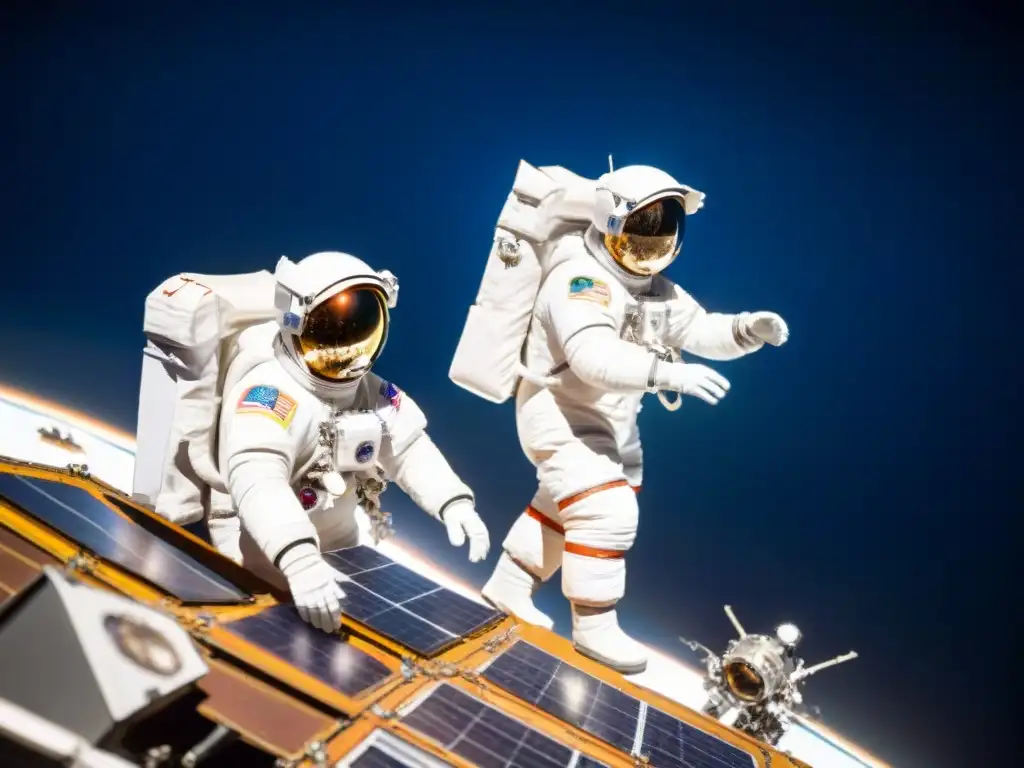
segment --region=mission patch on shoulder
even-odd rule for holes
[[[236,408],[236,414],[252,413],[266,416],[277,422],[286,429],[293,419],[298,405],[294,399],[282,393],[275,387],[263,385],[258,385],[249,388],[241,397]]]
[[[590,301],[605,306],[609,305],[611,297],[611,291],[606,283],[598,279],[582,276],[578,276],[571,279],[569,283],[569,298]]]
[[[389,401],[392,407],[398,410],[401,405],[401,391],[392,383],[382,380],[380,387],[380,393],[381,397]]]

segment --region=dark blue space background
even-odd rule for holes
[[[218,273],[253,271],[320,250],[347,250],[399,275],[401,298],[378,372],[408,390],[429,415],[433,437],[475,491],[494,543],[487,565],[470,566],[435,524],[396,492],[391,498],[401,537],[478,586],[486,580],[508,527],[531,497],[535,477],[515,438],[513,409],[476,399],[447,381],[448,366],[487,256],[495,220],[521,158],[596,176],[614,161],[658,165],[709,196],[670,275],[712,310],[778,310],[792,327],[789,345],[717,367],[734,386],[715,409],[693,399],[674,415],[650,401],[641,415],[646,461],[639,538],[630,555],[623,624],[654,645],[685,657],[679,633],[719,647],[732,635],[721,605],[730,602],[750,631],[791,618],[804,629],[809,662],[855,648],[862,658],[812,680],[805,691],[829,725],[899,766],[982,766],[997,749],[999,663],[1020,647],[1007,633],[1021,501],[1019,407],[1021,208],[1021,31],[995,6],[936,3],[403,3],[70,3],[4,3],[2,14],[0,379],[134,431],[144,296],[164,278],[181,270]],[[569,615],[555,579],[539,599],[567,631]]]

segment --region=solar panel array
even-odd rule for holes
[[[448,684],[442,684],[402,717],[403,724],[428,737],[447,750],[483,768],[564,768],[580,758],[574,750],[480,700]]]
[[[618,689],[527,642],[519,639],[481,670],[483,677],[521,700],[614,746],[625,754],[646,758],[651,765],[667,768],[751,768],[757,764],[752,755]],[[185,553],[120,514],[79,485],[0,472],[0,495],[86,550],[189,604],[240,603],[251,596]],[[462,639],[495,625],[505,614],[456,594],[366,546],[325,553],[326,560],[352,580],[345,583],[344,614],[423,657],[434,657]],[[602,764],[453,685],[442,683],[400,715],[402,724],[462,759],[485,768],[601,768]],[[292,606],[280,605],[226,625],[226,630],[351,698],[366,694],[394,674],[388,666],[335,634],[326,634],[303,621]],[[381,734],[356,757],[341,764],[370,768],[435,765],[437,760],[392,734]]]
[[[518,641],[484,668],[483,677],[529,703],[633,755],[649,757],[651,765],[669,768],[750,768],[756,764],[751,755],[717,737],[646,704],[524,641]]]
[[[487,606],[479,604],[446,589],[366,546],[359,546],[326,553],[325,558],[336,568],[353,579],[342,585],[346,595],[341,607],[346,615],[425,657],[437,655],[464,637],[483,629],[501,619],[503,614]]]
[[[82,487],[56,481],[5,473],[0,473],[0,495],[13,503],[97,557],[124,569],[185,603],[208,604],[239,603],[250,596],[173,546],[119,514]]]
[[[268,608],[260,613],[226,625],[228,631],[260,647],[289,664],[349,696],[354,697],[380,683],[391,674],[391,670],[379,660],[344,641],[340,636],[326,633],[303,621],[293,607],[281,605]]]

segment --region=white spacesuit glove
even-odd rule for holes
[[[286,579],[298,612],[303,620],[328,633],[335,631],[340,627],[342,613],[340,601],[346,596],[338,583],[349,580],[348,576],[330,567],[313,544],[299,544],[288,551],[281,557],[280,568]]]
[[[656,383],[659,389],[676,392],[697,397],[712,405],[717,404],[720,399],[724,398],[730,387],[728,380],[723,376],[705,365],[693,363],[671,362],[673,363],[659,363],[657,368]]]
[[[742,319],[741,328],[745,335],[751,336],[759,340],[775,346],[780,346],[788,341],[789,333],[788,327],[782,317],[772,312],[760,311],[748,314]]]
[[[474,503],[468,499],[459,499],[448,506],[442,513],[442,519],[447,529],[449,540],[454,547],[461,547],[469,538],[469,560],[474,563],[482,560],[487,556],[489,549],[489,535],[485,525],[475,509]]]

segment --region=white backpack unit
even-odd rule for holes
[[[577,175],[559,166],[535,167],[521,160],[512,190],[500,214],[492,246],[476,301],[471,307],[449,371],[449,378],[457,385],[491,402],[502,404],[513,394],[520,378],[543,385],[550,383],[526,369],[522,362],[522,354],[539,289],[545,277],[555,265],[551,258],[560,237],[575,232],[583,232],[591,222],[594,210],[597,182]]]
[[[144,329],[147,341],[143,359],[137,429],[137,448],[132,497],[173,522],[184,525],[203,519],[209,489],[226,492],[215,459],[217,425],[225,371],[238,354],[237,336],[245,328],[275,319],[276,279],[268,270],[254,273],[222,276],[182,273],[166,280],[146,298]],[[273,354],[269,349],[255,353],[254,365]]]

